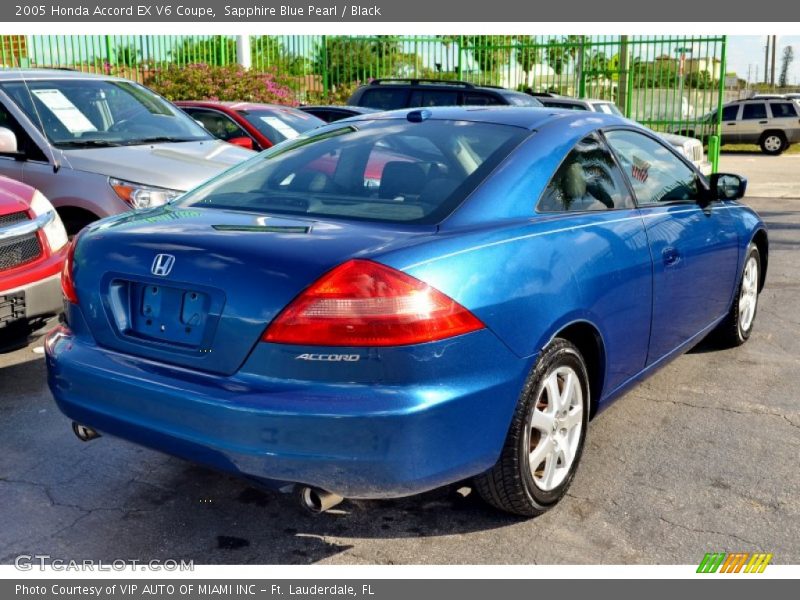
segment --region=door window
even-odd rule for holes
[[[739,105],[730,105],[732,106],[727,106],[723,108],[722,117],[722,121],[732,121],[736,120],[738,113],[739,109]]]
[[[239,137],[250,137],[244,130],[229,117],[216,111],[199,108],[188,108],[184,109],[195,119],[201,123],[211,134],[220,139],[226,141]]]
[[[742,119],[747,120],[766,119],[767,117],[766,105],[763,103],[753,103],[749,104],[744,104]]]
[[[396,89],[386,88],[381,89],[371,89],[366,91],[361,98],[359,105],[366,107],[384,110],[390,110],[404,108],[406,107],[407,90],[403,88]]]
[[[617,156],[624,171],[633,188],[640,206],[655,205],[660,203],[689,200],[694,201],[698,196],[700,188],[697,174],[664,145],[650,137],[634,131],[624,130],[607,131],[606,137],[610,146]]]
[[[409,106],[414,107],[445,106],[453,106],[458,104],[458,97],[457,92],[444,90],[412,90]]]
[[[18,151],[23,152],[28,160],[47,162],[47,158],[37,144],[36,144],[10,112],[0,103],[0,126],[11,130],[15,135],[17,139],[17,145]]]
[[[633,207],[633,203],[622,176],[612,156],[600,139],[595,136],[589,136],[580,141],[562,163],[545,190],[537,206],[537,212],[605,211],[604,210]]]

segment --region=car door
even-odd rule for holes
[[[721,143],[725,144],[738,143],[741,141],[739,122],[737,119],[740,111],[741,105],[735,104],[723,107],[721,121]],[[716,124],[716,112],[711,121],[712,129]]]
[[[608,142],[617,156],[636,197],[639,210],[644,222],[653,263],[653,311],[648,364],[652,364],[702,332],[727,311],[731,300],[738,261],[738,239],[729,204],[715,201],[704,207],[697,203],[707,184],[702,176],[660,140],[638,131],[618,129],[605,132]]]
[[[754,144],[759,142],[762,134],[769,124],[766,103],[764,102],[748,102],[743,105],[739,122],[739,142],[744,143],[750,143]]]
[[[579,283],[586,313],[600,328],[606,353],[606,390],[613,390],[642,371],[646,363],[649,341],[652,307],[652,280],[651,259],[642,220],[635,206],[632,195],[617,162],[599,135],[592,134],[579,142],[562,161],[537,203],[536,212],[561,219],[553,226],[552,241],[569,260],[565,266]],[[540,255],[536,255],[534,265],[545,258]]]

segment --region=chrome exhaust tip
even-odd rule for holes
[[[98,438],[102,435],[95,430],[87,426],[80,424],[76,422],[72,422],[72,429],[74,433],[81,441],[86,442]]]
[[[300,486],[297,493],[301,506],[306,510],[314,514],[320,514],[333,508],[342,502],[344,498],[336,494],[321,489],[308,486]]]

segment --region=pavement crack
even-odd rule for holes
[[[728,537],[739,541],[754,547],[759,550],[763,550],[763,547],[758,543],[747,539],[732,533],[697,528],[670,521],[659,514],[658,519],[663,522],[671,526],[695,533]]]
[[[800,430],[800,424],[796,423],[783,413],[764,410],[745,410],[722,406],[700,405],[684,401],[650,397],[650,396],[639,394],[639,398],[652,402],[684,406],[701,410],[715,410],[743,415],[749,415],[779,417],[784,420],[791,426]]]

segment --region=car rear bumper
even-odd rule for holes
[[[0,291],[0,327],[3,327],[15,321],[24,320],[57,313],[62,310],[62,295],[60,283],[60,272],[25,285],[6,290]]]
[[[315,486],[348,498],[378,498],[406,496],[452,483],[487,470],[497,461],[526,372],[526,360],[510,360],[504,376],[483,376],[474,364],[459,380],[444,380],[435,385],[322,384],[317,382],[280,381],[249,375],[226,377],[199,373],[105,350],[61,327],[47,337],[46,349],[50,388],[61,411],[72,420],[108,434],[222,470],[272,482],[300,483]],[[493,360],[511,355],[492,333],[485,331],[470,334]]]

